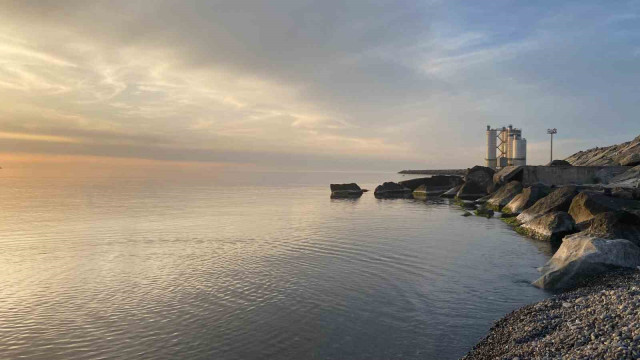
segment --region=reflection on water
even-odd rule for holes
[[[496,218],[461,217],[461,210],[446,200],[375,200],[371,191],[358,199],[329,199],[328,183],[356,181],[369,190],[396,174],[295,173],[236,173],[173,171],[104,174],[50,173],[42,175],[2,170],[0,200],[3,205],[0,244],[0,358],[89,359],[101,358],[138,359],[186,358],[199,359],[361,359],[365,358],[452,359],[463,355],[489,328],[493,320],[522,305],[543,298],[545,294],[529,285],[550,253],[547,245],[521,238]]]

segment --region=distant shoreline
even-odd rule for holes
[[[465,174],[467,169],[436,169],[434,170],[403,170],[398,173],[401,174],[409,174],[430,175],[463,175]]]

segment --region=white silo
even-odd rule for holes
[[[522,138],[518,138],[513,140],[513,166],[522,166],[526,165],[526,150],[527,144],[526,139]]]
[[[496,155],[497,139],[497,130],[489,128],[491,127],[487,125],[487,151],[485,161],[486,159],[486,166],[492,169],[496,169],[497,165]]]

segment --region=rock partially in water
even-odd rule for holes
[[[467,200],[475,200],[483,197],[487,195],[486,187],[480,184],[473,182],[465,182],[458,191],[455,196],[460,199]]]
[[[438,175],[433,175],[435,176],[413,179],[411,179],[398,182],[401,185],[410,189],[414,191],[423,186],[425,186],[428,192],[433,193],[439,191],[442,193],[453,187],[463,184],[463,178],[460,176]]]
[[[521,223],[526,223],[539,216],[555,211],[568,211],[573,199],[578,193],[576,186],[567,186],[556,189],[546,196],[537,201],[534,205],[523,211],[516,219]]]
[[[535,281],[534,285],[544,289],[563,289],[575,285],[578,280],[585,277],[605,272],[617,267],[634,268],[640,265],[640,248],[628,240],[620,239],[603,239],[582,233],[578,233],[564,238],[561,246],[554,255],[540,270],[543,274],[539,279]]]
[[[331,194],[331,198],[344,198],[359,197],[363,195],[363,190],[355,183],[350,183],[348,184],[330,184]]]
[[[456,194],[456,197],[466,200],[475,200],[485,196],[492,192],[494,187],[493,178],[495,171],[491,168],[480,166],[475,166],[472,168],[468,169],[464,179],[465,182]]]
[[[479,216],[490,218],[494,216],[494,210],[488,208],[484,206],[482,206],[476,210],[475,213],[478,217]]]
[[[491,194],[475,200],[475,203],[481,205],[485,204],[492,196]]]
[[[440,197],[447,198],[454,198],[462,186],[463,185],[458,185],[460,186],[456,186],[446,191],[442,194],[441,193]]]
[[[520,231],[536,239],[555,242],[560,242],[564,236],[576,232],[576,225],[574,219],[566,212],[560,211],[556,211],[538,217],[520,226]]]
[[[546,196],[551,192],[551,188],[543,184],[535,184],[528,187],[524,188],[522,192],[514,197],[503,209],[503,211],[512,214],[519,214],[523,211],[534,205],[537,201]]]
[[[391,182],[386,182],[381,185],[377,186],[373,193],[376,198],[412,198],[412,191],[408,188],[401,185],[397,183]]]
[[[511,181],[503,186],[490,197],[487,202],[488,206],[497,211],[499,211],[511,201],[516,196],[522,192],[523,188],[522,184],[518,181]]]
[[[424,197],[441,195],[451,188],[462,184],[462,177],[456,176],[432,176],[434,177],[419,179],[415,179],[423,182],[421,185],[413,189],[414,197]],[[413,180],[410,180],[399,182],[400,185],[411,188],[412,187],[407,184]],[[411,185],[416,185],[414,181]]]
[[[584,191],[577,195],[572,201],[568,212],[574,219],[578,223],[590,220],[596,215],[602,213],[628,209],[640,209],[640,202],[634,200],[622,199],[595,192]]]

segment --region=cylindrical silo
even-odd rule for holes
[[[513,165],[518,166],[522,166],[526,165],[526,139],[523,138],[519,139],[514,139],[513,144]]]
[[[486,166],[492,169],[496,169],[497,164],[496,159],[497,134],[497,131],[491,129],[488,125],[487,130],[487,152],[485,160],[486,160]]]

